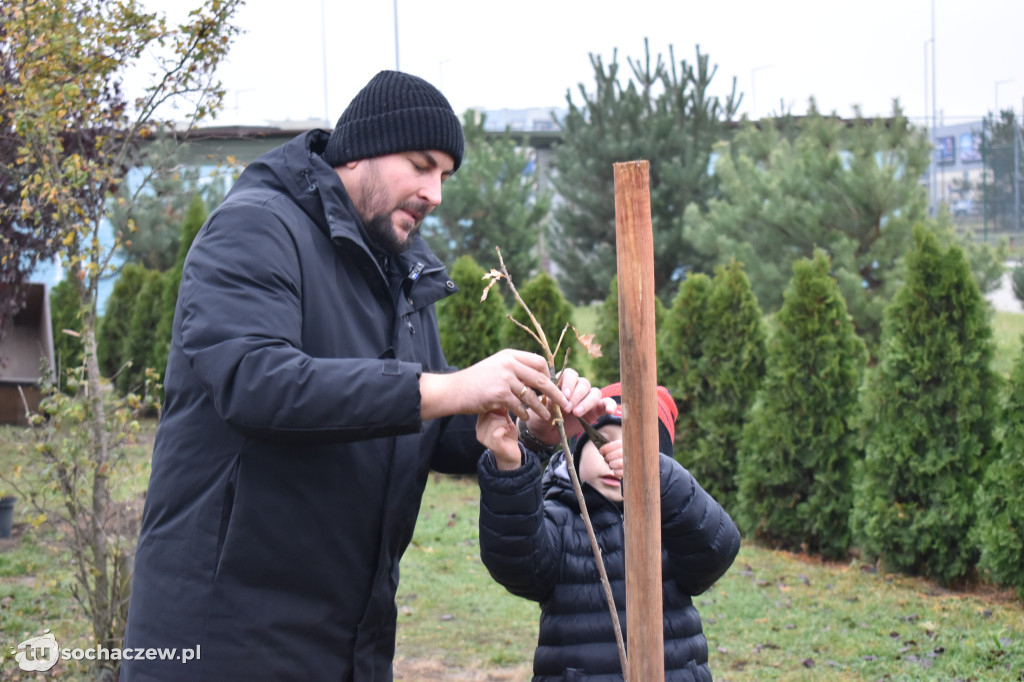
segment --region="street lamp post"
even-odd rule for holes
[[[322,60],[323,93],[324,115],[324,120],[326,125],[330,126],[330,112],[328,104],[327,58],[326,39],[326,21],[324,0],[321,0],[321,38]]]
[[[937,118],[936,61],[935,24],[935,1],[931,1],[931,36],[930,40],[931,52],[931,58],[932,96],[931,100],[932,114],[932,139],[933,145],[932,158],[933,162],[932,185],[933,190],[932,199],[932,216],[938,216],[938,193],[939,189],[937,176],[939,156],[938,143]]]
[[[398,11],[397,0],[393,0],[393,4],[395,45],[395,70],[400,72],[399,51],[399,38],[398,15]]]

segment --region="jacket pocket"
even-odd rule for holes
[[[214,576],[216,579],[220,567],[223,549],[226,539],[234,504],[240,458],[235,461],[233,466],[225,488],[217,539]]]

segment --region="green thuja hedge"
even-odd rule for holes
[[[1018,301],[1024,304],[1024,265],[1018,264],[1011,272],[1011,286],[1014,294]]]
[[[1002,415],[1003,433],[1000,456],[989,465],[975,499],[978,516],[972,535],[974,542],[980,549],[979,569],[990,580],[1001,585],[1014,588],[1019,596],[1024,600],[1024,351],[1017,358],[1012,372]]]
[[[703,366],[706,379],[706,390],[694,398],[692,413],[697,432],[692,451],[680,453],[680,460],[718,501],[730,509],[735,499],[737,452],[747,412],[764,376],[765,342],[763,315],[740,263],[733,261],[729,266],[716,266],[712,289],[707,300],[707,323],[703,348]]]
[[[699,431],[694,414],[695,405],[707,392],[707,379],[704,369],[704,352],[703,347],[709,323],[708,316],[708,300],[713,286],[711,278],[701,273],[693,273],[681,282],[670,307],[665,313],[663,323],[659,326],[657,339],[658,351],[657,365],[658,382],[670,391],[678,409],[674,447],[676,458],[681,462],[687,462],[689,452],[693,451]]]
[[[595,386],[604,386],[620,381],[619,329],[617,276],[612,279],[608,296],[603,300],[597,314],[596,327],[593,331],[596,341],[600,346],[602,355],[591,360],[592,375],[590,379]]]
[[[734,512],[741,529],[769,545],[794,551],[807,550],[833,559],[846,555],[850,541],[848,519],[852,503],[852,469],[860,454],[855,422],[860,386],[867,357],[866,345],[856,334],[844,299],[830,272],[830,259],[819,250],[813,258],[794,262],[792,279],[784,295],[784,303],[775,318],[774,332],[767,348],[766,375],[743,432],[738,463],[738,501]]]
[[[81,335],[83,323],[81,301],[72,281],[65,278],[52,288],[49,300],[55,360],[59,390],[74,393],[67,385],[67,371],[82,366],[84,351]]]
[[[592,375],[591,379],[595,386],[604,386],[620,381],[620,361],[618,289],[617,276],[611,282],[609,295],[603,301],[599,309],[594,333],[596,342],[600,344],[601,356],[591,359]],[[655,298],[655,328],[660,329],[665,313],[665,308],[659,299]],[[581,333],[588,333],[588,330],[580,330]]]
[[[173,321],[184,262],[192,243],[208,216],[206,204],[201,195],[195,194],[188,206],[183,220],[175,265],[164,273],[165,280],[162,298],[159,303],[160,315],[157,323],[153,342],[152,365],[161,378],[164,376],[171,343]]]
[[[865,458],[856,483],[851,523],[856,543],[868,558],[879,558],[888,570],[929,577],[948,584],[967,578],[977,562],[978,552],[967,536],[976,519],[974,495],[995,450],[993,431],[997,391],[996,379],[990,368],[993,346],[988,309],[959,247],[942,248],[934,234],[919,226],[914,231],[914,247],[906,256],[906,279],[885,312],[877,371],[872,372],[862,404],[866,437]]]
[[[127,343],[132,316],[140,293],[150,271],[140,264],[128,263],[122,269],[104,305],[103,317],[98,326],[97,333],[97,358],[102,374],[109,378],[114,377],[129,358]]]
[[[521,287],[517,285],[520,295],[542,327],[547,337],[548,343],[553,351],[566,324],[572,324],[574,308],[563,295],[556,280],[549,274],[541,272]],[[506,321],[504,328],[505,342],[506,347],[540,353],[541,349],[536,341],[525,331],[511,321]],[[512,317],[533,331],[532,323],[524,311],[516,304],[511,311]],[[575,340],[575,334],[569,329],[561,348],[562,354]],[[561,358],[557,358],[557,365],[561,367]]]
[[[448,274],[460,290],[438,303],[436,307],[442,347],[448,363],[456,367],[465,368],[502,349],[502,330],[507,322],[505,309],[501,293],[497,288],[492,289],[485,300],[480,300],[485,284],[483,279],[486,273],[471,256],[465,255],[456,260]]]
[[[126,363],[115,379],[115,385],[122,395],[130,393],[141,393],[145,384],[147,368],[154,368],[158,363],[154,355],[154,333],[161,315],[161,304],[167,279],[162,271],[145,270],[140,289],[128,323],[127,334],[122,345],[123,359]]]

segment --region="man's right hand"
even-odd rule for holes
[[[465,369],[449,374],[424,373],[420,378],[421,406],[421,419],[425,420],[457,414],[478,414],[506,410],[525,420],[531,411],[549,421],[553,413],[548,406],[552,401],[564,412],[571,412],[572,406],[569,400],[551,380],[546,362],[540,355],[523,351],[506,349],[498,352]],[[547,397],[547,405],[541,398]]]

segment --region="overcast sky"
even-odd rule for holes
[[[760,117],[787,109],[802,114],[812,96],[823,111],[849,116],[858,104],[865,115],[889,115],[896,97],[909,117],[922,124],[932,117],[932,44],[934,7],[935,103],[941,125],[978,120],[998,106],[1021,112],[1024,95],[1024,0],[860,0],[852,3],[829,0],[525,0],[501,3],[485,0],[249,0],[236,17],[243,31],[219,75],[228,92],[218,124],[255,124],[286,120],[325,119],[334,122],[352,97],[378,70],[398,67],[439,85],[460,115],[466,108],[564,108],[567,90],[579,104],[578,84],[594,87],[591,52],[609,63],[616,48],[623,72],[628,72],[626,57],[642,57],[646,37],[653,53],[694,61],[697,45],[717,68],[711,94],[726,95],[734,79],[743,99],[740,112]],[[146,6],[177,18],[194,0],[144,0]]]

